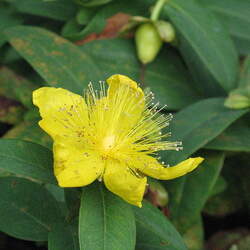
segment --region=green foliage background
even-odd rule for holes
[[[37,242],[41,242],[51,250],[197,250],[205,249],[204,214],[214,218],[224,217],[234,213],[248,215],[250,211],[249,180],[250,124],[249,105],[238,109],[231,109],[223,105],[228,98],[232,98],[233,106],[237,104],[234,93],[239,90],[250,104],[250,7],[250,0],[169,0],[162,10],[161,19],[170,21],[178,33],[176,45],[165,44],[154,61],[144,67],[137,58],[135,46],[133,38],[116,36],[115,38],[108,37],[77,45],[91,34],[100,34],[105,27],[109,18],[119,13],[149,17],[150,7],[156,3],[152,0],[55,0],[51,1],[35,0],[1,0],[0,5],[0,131],[2,135],[0,142],[0,230],[8,235],[21,239]],[[141,83],[142,87],[155,93],[156,99],[161,105],[168,104],[166,111],[175,113],[170,129],[173,135],[171,139],[183,142],[184,148],[181,152],[162,152],[162,159],[169,164],[174,164],[183,160],[192,155],[200,155],[206,159],[198,169],[186,176],[170,181],[159,182],[168,194],[168,203],[158,208],[145,200],[142,208],[132,207],[105,189],[103,185],[96,183],[81,189],[63,189],[58,187],[52,171],[53,159],[51,149],[52,141],[38,126],[39,115],[31,100],[33,90],[42,86],[62,87],[80,94],[90,81],[95,83],[117,73],[126,75]],[[214,247],[232,247],[235,241],[228,232],[216,241],[207,241],[208,250]],[[245,229],[244,234],[236,231],[238,249],[248,249],[250,232]],[[166,217],[161,210],[166,211],[170,211]],[[220,243],[222,237],[226,243]]]

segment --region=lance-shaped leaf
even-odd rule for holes
[[[67,20],[72,17],[75,13],[76,9],[76,5],[72,1],[64,0],[51,1],[37,0],[27,0],[23,1],[15,0],[7,0],[10,4],[16,8],[19,12],[28,14],[35,15],[52,18],[53,19],[62,21]]]
[[[52,229],[54,223],[57,223],[61,220],[60,215],[60,210],[56,202],[52,196],[44,187],[40,185],[21,178],[8,177],[0,179],[0,230],[14,237],[27,240],[38,241],[47,241],[48,234]]]
[[[95,183],[90,186],[85,187],[82,192],[79,222],[79,230],[80,250],[87,250],[91,249],[100,250],[133,250],[135,246],[135,237],[136,237],[134,216],[130,205],[123,201],[117,196],[116,196],[106,189],[102,183]]]
[[[229,32],[233,39],[239,52],[243,54],[249,54],[250,50],[250,36],[249,32],[250,20],[250,0],[219,0],[221,1],[213,0],[200,0],[203,4],[212,10],[217,16],[222,23],[228,28]]]
[[[29,179],[34,181],[48,183],[56,183],[52,168],[53,162],[52,156],[52,152],[48,149],[40,145],[30,142],[12,139],[0,139],[0,169],[6,172],[14,174],[23,178]]]
[[[174,227],[169,221],[161,212],[161,211],[154,207],[148,202],[143,202],[142,208],[134,207],[135,216],[136,220],[136,225],[137,237],[136,250],[187,250],[187,249],[181,237]]]
[[[232,90],[236,85],[236,79],[238,67],[238,61],[236,50],[230,37],[223,25],[218,21],[211,11],[201,6],[198,1],[192,0],[171,0],[165,6],[163,12],[163,16],[170,19],[178,32],[179,44],[179,49],[195,79],[197,80],[197,85],[204,94],[212,96],[228,91]]]
[[[96,81],[103,80],[98,64],[86,53],[82,52],[78,47],[59,36],[47,30],[40,28],[21,26],[16,26],[6,31],[5,33],[9,41],[12,45],[32,66],[47,82],[50,86],[57,87],[62,87],[75,92],[82,94],[83,90],[90,81]]]
[[[245,152],[250,152],[250,127],[247,123],[247,122],[243,120],[239,120],[234,123],[222,133],[217,137],[206,145],[205,144],[205,148],[209,149],[218,150],[230,151]]]

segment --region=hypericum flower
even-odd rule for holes
[[[136,82],[123,75],[113,75],[107,81],[109,86],[106,92],[104,81],[100,85],[100,91],[95,91],[90,83],[83,97],[61,88],[43,87],[33,92],[33,103],[39,107],[42,119],[39,124],[54,140],[53,148],[54,158],[54,172],[60,187],[78,187],[87,185],[98,179],[103,181],[108,189],[130,203],[141,207],[141,202],[144,194],[147,181],[146,175],[163,180],[172,179],[183,175],[193,170],[202,162],[204,158],[190,158],[173,167],[166,167],[154,157],[159,150],[180,150],[180,143],[163,140],[170,134],[162,134],[161,129],[167,126],[173,116],[161,114],[156,105],[152,105],[150,94],[146,97],[142,89],[138,87]]]

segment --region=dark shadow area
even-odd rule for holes
[[[203,214],[203,221],[205,233],[205,237],[206,241],[208,239],[214,234],[221,231],[237,229],[238,228],[250,228],[250,224],[248,219],[245,218],[249,218],[249,214],[241,212],[243,213],[237,213],[229,215],[225,217],[214,217],[206,215]]]

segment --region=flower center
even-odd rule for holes
[[[113,148],[114,148],[115,144],[115,136],[113,135],[109,135],[111,136],[107,136],[103,139],[102,146],[102,152],[104,156],[108,156]]]

